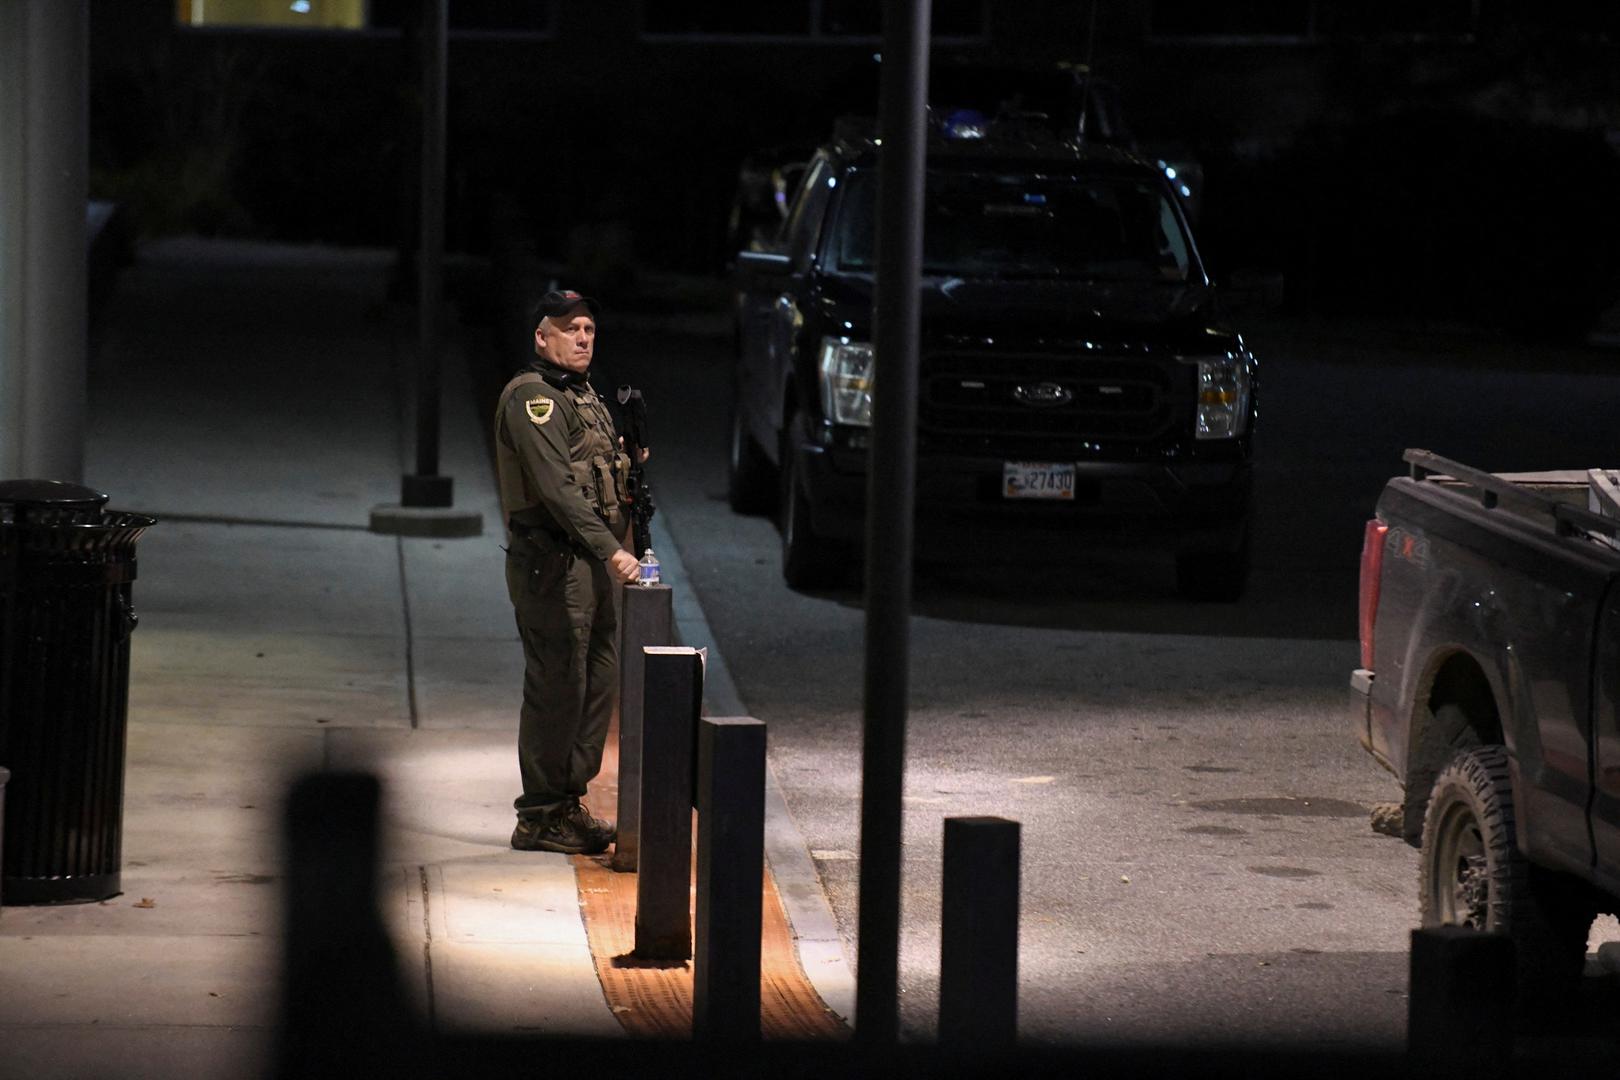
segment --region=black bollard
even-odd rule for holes
[[[674,640],[671,587],[666,585],[635,586],[622,589],[623,603],[620,618],[620,680],[617,833],[611,867],[615,871],[634,872],[638,867],[640,846],[639,828],[641,788],[644,682],[643,647],[668,645]]]
[[[766,724],[753,718],[701,718],[698,742],[698,857],[693,1004],[693,1037],[704,1040],[751,1041],[760,1038],[760,998]]]
[[[377,903],[379,783],[373,775],[350,773],[311,775],[294,783],[287,804],[285,846],[285,958],[277,1076],[288,1077],[379,1075],[425,1076],[425,1041],[398,983],[392,948],[380,919]]]
[[[692,841],[692,771],[693,737],[701,710],[703,687],[702,660],[694,648],[649,645],[643,651],[645,678],[642,733],[643,765],[640,780],[639,856],[634,953],[640,958],[684,961],[692,955],[691,895]]]
[[[1480,1078],[1505,1077],[1510,1071],[1514,1044],[1515,960],[1513,943],[1506,935],[1454,926],[1418,928],[1411,932],[1409,982],[1408,1058],[1415,1075]]]
[[[997,817],[957,817],[944,819],[943,869],[939,1014],[940,1046],[980,1053],[1010,1050],[1016,1041],[1020,857],[1020,823]]]

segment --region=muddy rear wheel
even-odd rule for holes
[[[1579,882],[1529,863],[1520,853],[1515,840],[1516,821],[1508,757],[1504,746],[1481,746],[1462,751],[1438,773],[1432,788],[1422,833],[1419,892],[1421,920],[1424,926],[1455,925],[1507,934],[1514,943],[1520,1001],[1535,1001],[1564,988],[1581,974],[1589,928],[1596,911]]]

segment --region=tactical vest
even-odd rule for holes
[[[571,472],[574,480],[615,535],[623,529],[623,508],[628,505],[629,457],[619,450],[612,417],[594,391],[583,381],[577,385],[554,387],[559,404],[566,402],[569,407],[557,409],[567,428]],[[507,406],[522,386],[546,381],[540,374],[530,371],[515,376],[503,390],[497,406],[495,440],[500,499],[508,524],[517,515],[537,517],[531,512],[539,509],[554,532],[562,531],[543,508],[542,501],[515,448],[503,432]]]

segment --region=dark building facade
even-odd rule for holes
[[[1585,5],[1476,0],[1424,5],[1317,0],[1240,3],[936,0],[936,62],[1082,63],[1113,82],[1143,148],[1172,146],[1202,163],[1207,184],[1202,235],[1218,272],[1276,271],[1287,276],[1290,301],[1319,309],[1371,299],[1398,307],[1416,297],[1487,312],[1531,278],[1582,282],[1534,305],[1587,312],[1614,291],[1615,203],[1620,17]],[[607,241],[641,264],[696,272],[722,269],[739,162],[759,147],[814,145],[839,115],[876,110],[877,3],[807,0],[768,5],[671,5],[631,0],[507,4],[450,0],[450,245],[474,253],[515,235],[545,253]],[[92,4],[92,147],[94,187],[133,205],[147,231],[198,229],[342,243],[391,245],[413,222],[415,83],[411,0],[373,0],[359,31],[191,27],[172,0],[96,0]],[[1529,272],[1483,277],[1479,266],[1507,258]]]

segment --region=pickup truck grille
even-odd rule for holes
[[[919,427],[924,447],[946,451],[994,454],[1013,457],[1026,453],[1039,457],[1080,453],[1085,443],[1147,443],[1163,439],[1179,419],[1189,416],[1194,377],[1191,369],[1174,361],[1132,357],[1091,357],[980,353],[930,353],[923,357],[920,375]]]

